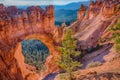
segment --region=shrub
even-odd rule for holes
[[[100,66],[103,64],[100,62],[92,62],[90,63],[86,66],[86,68],[90,68]]]
[[[114,42],[114,47],[117,53],[120,53],[120,19],[119,18],[117,22],[114,26],[114,28],[113,26],[111,30],[112,34],[112,38]]]
[[[58,74],[56,77],[56,80],[69,80],[69,74],[65,73],[60,73],[62,74]],[[73,80],[76,80],[75,76]]]
[[[120,44],[115,44],[114,47],[117,53],[120,53]]]

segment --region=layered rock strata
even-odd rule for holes
[[[99,0],[93,1],[91,0],[90,4],[87,10],[85,6],[86,5],[82,5],[80,9],[78,11],[78,16],[77,21],[75,21],[72,25],[71,24],[69,28],[73,29],[73,30],[75,34],[76,39],[80,40],[79,41],[78,44],[82,49],[86,49],[96,47],[96,46],[98,43],[100,36],[104,35],[104,31],[110,26],[115,24],[115,22],[120,16],[119,17],[120,10],[117,9],[119,9],[120,1],[118,0]]]
[[[55,63],[56,57],[59,53],[58,49],[57,48],[62,39],[62,28],[59,28],[54,25],[54,7],[52,6],[47,6],[45,10],[44,11],[41,7],[37,6],[28,7],[27,10],[21,10],[14,6],[6,7],[2,4],[0,4],[0,66],[0,80],[24,80],[28,74],[26,70],[26,68],[24,64],[24,57],[22,54],[20,44],[21,46],[20,42],[27,39],[37,39],[41,41],[48,47],[50,52],[50,56],[47,59],[45,64],[46,66],[46,70],[45,72],[46,74],[58,71],[58,67]]]

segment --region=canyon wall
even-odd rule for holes
[[[45,64],[46,66],[46,70],[44,75],[48,73],[54,72],[58,71],[58,67],[55,63],[56,57],[59,53],[59,52],[57,49],[58,46],[62,39],[62,28],[59,28],[54,25],[54,7],[52,6],[47,6],[45,10],[38,6],[35,6],[29,7],[25,10],[18,9],[16,6],[5,7],[3,4],[0,4],[0,66],[1,64],[0,71],[0,80],[24,80],[26,77],[28,73],[25,72],[27,72],[24,64],[24,58],[21,52],[21,47],[17,47],[20,46],[20,42],[27,39],[37,39],[41,41],[48,47],[50,52],[50,56],[47,59]]]
[[[118,9],[120,2],[119,0],[99,0],[93,1],[91,0],[90,4],[87,10],[85,5],[82,5],[80,9],[78,11],[78,16],[77,21],[75,21],[72,25],[71,24],[69,28],[73,29],[73,30],[75,34],[75,38],[79,40],[78,45],[80,48],[85,49],[92,48],[96,47],[100,38],[100,36],[104,35],[104,31],[111,25],[115,24],[116,21],[120,16],[119,17],[120,10],[118,10]]]

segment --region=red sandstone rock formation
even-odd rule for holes
[[[80,9],[78,11],[78,17],[77,17],[79,21],[83,21],[82,20],[84,17],[86,10],[86,6],[85,5],[81,5]]]
[[[36,39],[40,40],[48,47],[50,52],[50,56],[47,59],[45,65],[46,65],[46,69],[45,73],[43,77],[49,73],[55,72],[58,71],[59,68],[58,67],[55,63],[56,58],[59,53],[58,49],[57,48],[62,39],[62,32],[61,28],[55,27],[54,22],[54,7],[52,6],[47,6],[45,10],[44,10],[38,6],[36,6],[28,7],[27,10],[24,10],[18,9],[14,6],[6,7],[5,6],[1,4],[0,7],[0,66],[0,80],[24,80],[25,78],[29,80],[35,80],[35,78],[31,79],[30,75],[29,78],[26,77],[28,74],[31,75],[26,69],[24,62],[24,58],[22,54],[20,44],[19,44],[22,40],[29,39]]]
[[[24,59],[21,52],[21,48],[19,43],[23,40],[28,39],[35,39],[33,38],[40,40],[45,44],[46,44],[49,49],[50,53],[50,56],[46,59],[46,63],[45,63],[47,70],[42,75],[43,77],[49,73],[55,72],[59,70],[58,66],[56,66],[55,62],[57,58],[57,55],[59,55],[59,52],[57,48],[63,37],[63,31],[61,28],[55,27],[54,22],[54,8],[53,6],[49,6],[44,10],[39,7],[40,6],[33,7],[35,6],[30,7],[25,10],[17,9],[15,6],[7,7],[1,4],[0,7],[0,80],[25,80],[23,79],[31,80],[36,79],[31,77],[35,76],[37,80],[38,76],[38,75],[34,73],[29,73],[31,72],[27,71],[24,65]],[[104,34],[103,33],[109,25],[110,25],[114,18],[118,18],[119,17],[118,15],[114,16],[115,12],[116,7],[120,1],[118,0],[98,0],[95,2],[91,2],[87,11],[86,10],[84,5],[79,11],[78,14],[78,20],[69,27],[73,29],[75,36],[79,41],[79,46],[84,49],[91,47],[95,47],[97,44],[99,37]]]
[[[75,33],[75,37],[79,40],[79,44],[78,45],[83,49],[91,48],[92,47],[96,47],[97,44],[100,37],[101,36],[103,35],[105,30],[108,29],[108,28],[111,24],[112,26],[114,22],[115,24],[114,19],[118,19],[119,17],[119,15],[120,9],[117,13],[116,11],[118,4],[119,6],[120,1],[118,0],[96,0],[98,1],[93,2],[95,1],[91,1],[87,11],[85,11],[84,6],[80,8],[80,10],[78,12],[78,20],[71,25],[70,28],[73,29],[74,33]],[[82,15],[86,14],[85,15],[85,16]]]

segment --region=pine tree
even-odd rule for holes
[[[111,35],[113,35],[114,47],[117,53],[120,53],[120,18],[115,25],[115,26],[110,28],[110,30],[113,34]]]
[[[62,45],[63,46],[59,47],[59,51],[63,54],[59,55],[60,60],[58,61],[57,62],[58,65],[69,74],[69,79],[72,80],[73,80],[74,77],[72,73],[77,67],[81,67],[81,63],[77,61],[76,61],[72,58],[70,57],[72,56],[76,56],[80,55],[80,52],[76,51],[75,50],[77,42],[72,35],[72,30],[67,30],[65,34],[64,41],[63,39]]]

